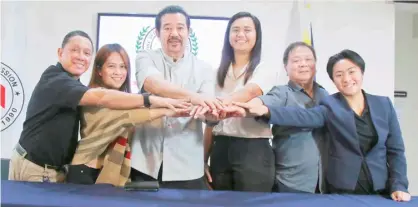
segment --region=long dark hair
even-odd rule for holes
[[[130,60],[128,54],[124,48],[120,45],[115,43],[116,44],[107,44],[101,47],[98,51],[95,58],[93,68],[92,75],[88,86],[92,88],[97,87],[104,87],[103,82],[101,77],[99,74],[103,66],[107,59],[111,54],[115,52],[121,55],[123,61],[125,65],[127,72],[126,79],[122,85],[121,86],[119,90],[120,91],[131,93],[130,78]]]
[[[222,88],[224,87],[224,83],[230,64],[235,62],[233,49],[229,41],[230,31],[232,25],[236,20],[241,18],[248,17],[252,19],[254,23],[256,32],[256,41],[251,53],[250,57],[250,61],[246,70],[244,81],[244,85],[252,75],[255,69],[260,62],[261,58],[262,41],[262,37],[261,24],[257,17],[248,12],[239,12],[231,17],[231,19],[229,20],[225,34],[221,60],[220,65],[217,72],[217,81],[218,85]]]

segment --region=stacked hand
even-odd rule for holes
[[[269,110],[265,105],[261,104],[254,104],[238,102],[231,102],[231,104],[222,104],[226,107],[224,107],[217,113],[208,113],[207,114],[208,110],[202,110],[200,114],[198,112],[198,118],[206,117],[207,120],[213,121],[217,121],[228,118],[235,117],[253,117],[262,116],[268,114]]]
[[[214,117],[218,117],[220,112],[224,107],[223,103],[219,99],[207,97],[206,97],[202,95],[198,94],[190,98],[191,105],[192,104],[193,104],[192,111],[191,109],[190,115],[196,119],[200,118],[204,118],[207,114]]]
[[[229,106],[224,108],[222,112],[222,113],[219,118],[222,119],[230,118],[235,117],[244,117],[246,116],[246,112],[244,108],[235,105],[231,105]]]
[[[224,107],[221,101],[215,98],[207,97],[198,93],[190,98],[190,103],[195,106],[200,106],[201,110],[205,109],[206,111],[198,111],[203,114],[205,112],[208,110],[212,111],[215,113],[217,113],[217,111],[222,109]],[[197,108],[196,111],[197,113]]]
[[[168,110],[168,111],[165,115],[169,117],[175,117],[173,118],[184,117],[190,117],[190,110],[191,112],[190,108],[186,109],[179,109],[171,110],[173,109]]]
[[[242,117],[253,117],[262,116],[268,114],[269,110],[265,105],[261,104],[253,104],[237,102],[233,102],[234,105],[242,108],[243,110],[244,108],[244,113],[241,112],[243,111],[238,111],[238,115]]]
[[[187,109],[191,107],[191,104],[185,100],[177,99],[166,98],[162,97],[154,96],[150,96],[149,98],[151,105],[152,108],[167,108],[172,110],[175,111],[182,109]]]
[[[202,105],[198,105],[194,106],[191,112],[191,115],[196,119],[202,119],[213,122],[219,121],[223,119],[234,117],[244,117],[246,113],[245,114],[245,109],[242,108],[233,104],[232,100],[230,100],[226,98],[214,98],[207,100],[210,104],[211,101],[216,107],[213,108]]]
[[[166,108],[171,109],[171,112],[167,114],[167,116],[176,117],[188,117],[190,116],[196,119],[208,120],[214,122],[233,117],[251,117],[260,116],[264,115],[268,113],[268,108],[261,104],[252,104],[248,103],[234,102],[226,98],[211,98],[198,94],[192,97],[191,97],[189,101],[178,99],[165,98],[156,96],[150,96],[150,100],[152,107],[157,108]]]

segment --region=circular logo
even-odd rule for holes
[[[146,27],[143,27],[140,31],[137,38],[136,45],[136,52],[139,52],[140,50],[149,49],[156,49],[161,47],[161,43],[156,35],[155,30],[156,29],[149,26]],[[190,31],[189,40],[186,45],[186,49],[190,50],[191,53],[196,56],[198,53],[198,47],[197,38],[195,33],[191,28]]]
[[[24,103],[24,91],[22,83],[20,79],[16,73],[8,66],[2,62],[1,65],[1,82],[0,86],[1,90],[0,92],[1,102],[0,100],[2,114],[1,117],[1,131],[3,131],[13,124],[20,114],[22,110]]]

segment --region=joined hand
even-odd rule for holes
[[[240,116],[245,117],[254,117],[267,115],[269,112],[269,110],[265,105],[261,104],[253,104],[237,102],[233,102],[234,105],[243,108],[245,111],[245,113],[240,113]]]
[[[149,98],[151,105],[152,108],[166,108],[176,111],[179,109],[188,109],[191,105],[190,103],[185,100],[179,99],[174,99],[161,97],[155,96],[150,96]]]

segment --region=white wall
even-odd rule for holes
[[[406,149],[406,155],[408,163],[408,176],[410,183],[410,192],[415,195],[418,195],[418,164],[417,160],[418,154],[418,142],[416,129],[418,125],[418,84],[417,80],[418,76],[418,37],[414,38],[412,36],[413,21],[412,20],[414,13],[418,13],[418,5],[408,4],[397,4],[396,9],[395,24],[396,22],[395,45],[395,62],[396,66],[395,75],[395,89],[398,90],[407,91],[408,95],[407,98],[395,98],[395,105],[398,110],[401,127],[403,133]],[[418,22],[417,20],[415,27],[418,28]]]
[[[318,77],[318,81],[331,92],[336,92],[337,90],[326,72],[326,65],[329,57],[343,49],[350,49],[356,51],[364,58],[366,65],[363,87],[369,93],[393,97],[394,79],[393,81],[395,63],[394,62],[394,10],[392,5],[381,3],[364,2],[352,3],[332,3],[324,0],[323,2],[314,7],[316,16],[314,23],[315,34],[314,39],[319,59],[318,64],[319,68]]]
[[[366,63],[366,70],[364,80],[364,89],[368,92],[373,94],[389,96],[393,99],[394,79],[393,81],[395,63],[394,62],[394,9],[393,4],[386,4],[381,2],[359,1],[352,2],[348,1],[333,2],[329,1],[316,1],[312,4],[314,43],[318,58],[317,67],[318,71],[317,76],[317,81],[327,89],[331,93],[337,92],[337,90],[326,72],[326,64],[330,56],[339,52],[344,49],[350,49],[359,53],[364,59]],[[278,54],[281,58],[283,50],[279,50]],[[281,82],[284,81],[282,75]]]
[[[1,61],[9,65],[17,72],[23,83],[25,90],[26,102],[23,110],[17,121],[9,128],[1,133],[1,157],[10,157],[13,146],[19,138],[25,116],[27,104],[33,89],[43,71],[48,65],[57,63],[56,52],[61,43],[63,36],[71,30],[80,29],[90,34],[95,42],[96,32],[97,13],[102,12],[127,13],[146,13],[155,14],[163,7],[177,2],[169,2],[157,1],[153,2],[131,1],[127,2],[99,1],[90,2],[84,1],[65,2],[59,1],[43,2],[1,2]],[[317,80],[331,92],[337,91],[325,72],[325,65],[329,56],[347,48],[355,50],[366,59],[366,74],[364,87],[368,92],[393,97],[395,60],[393,55],[395,50],[394,41],[394,5],[381,2],[354,2],[334,3],[330,1],[314,1],[311,6],[312,12],[315,45],[318,55],[318,69]],[[236,2],[228,1],[204,2],[189,1],[176,3],[183,6],[191,15],[229,17],[238,11],[247,10],[259,17],[263,27],[263,52],[264,60],[271,70],[282,70],[281,84],[286,80],[281,61],[283,52],[286,46],[286,37],[292,3],[284,1]],[[82,83],[87,83],[90,76],[90,71],[82,77]],[[413,162],[412,157],[408,155],[408,163]],[[418,180],[410,185],[418,187]]]
[[[119,3],[103,1],[99,2],[70,2],[56,1],[54,2],[2,2],[2,38],[3,46],[2,59],[14,68],[23,68],[27,65],[32,69],[30,78],[39,77],[46,65],[56,62],[56,50],[65,34],[70,30],[81,29],[89,33],[94,40],[96,36],[97,12],[134,13],[156,13],[163,7],[174,2],[124,2]],[[312,12],[315,44],[319,59],[318,64],[318,81],[332,92],[337,91],[326,75],[325,66],[328,57],[345,48],[355,49],[365,58],[367,65],[365,88],[372,93],[392,96],[393,83],[394,60],[393,56],[394,46],[393,42],[394,36],[394,10],[393,5],[380,2],[352,2],[338,3],[315,1],[312,5]],[[287,43],[285,41],[292,2],[200,2],[190,1],[179,3],[192,15],[220,16],[229,17],[233,14],[246,8],[260,18],[263,30],[263,52],[264,60],[271,66],[271,70],[280,70],[285,76],[281,62],[282,54]],[[24,80],[25,87],[31,92],[36,81]],[[18,51],[27,58],[23,61],[11,51]],[[89,72],[82,77],[82,81],[86,83],[90,76]],[[374,79],[374,73],[379,74],[380,79]],[[9,28],[11,24],[14,28]]]

